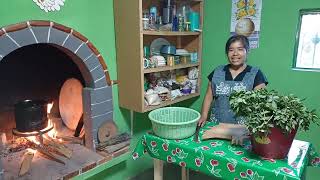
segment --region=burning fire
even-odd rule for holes
[[[47,114],[50,114],[51,113],[51,109],[52,109],[54,103],[52,102],[50,103],[48,103],[47,106]]]
[[[35,136],[28,136],[30,137],[26,137],[29,141],[33,142],[39,145],[40,143]]]
[[[38,151],[30,148],[29,149],[28,147],[27,151],[33,154],[34,154]]]
[[[61,141],[63,140],[59,139],[56,138],[57,134],[57,129],[56,131],[55,126],[51,119],[50,120],[48,115],[48,125],[44,130],[48,128],[53,127],[53,129],[48,132],[47,132],[45,136],[41,136],[46,139],[50,138]],[[41,143],[36,136],[31,136],[27,137],[27,139],[39,145],[40,143],[41,145]],[[54,103],[52,102],[47,104],[47,114],[50,114]]]
[[[55,125],[53,123],[51,119],[48,120],[48,125],[45,129],[52,127],[54,128],[45,134],[47,135],[42,136],[43,138],[48,139],[50,138],[53,139],[61,141],[63,140],[59,139],[56,138],[57,134],[57,130],[55,129]],[[37,136],[33,136],[25,137],[29,140],[39,145],[40,144],[41,144],[37,137],[39,137],[38,134]]]

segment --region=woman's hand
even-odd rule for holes
[[[203,126],[205,125],[207,118],[205,118],[201,116],[198,122],[198,126],[204,127]]]

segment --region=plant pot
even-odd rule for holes
[[[253,135],[251,138],[252,148],[253,152],[263,157],[273,159],[285,159],[290,149],[292,143],[297,131],[292,129],[291,133],[287,134],[283,134],[281,130],[277,128],[271,128],[271,131],[267,136],[261,137],[257,135]]]

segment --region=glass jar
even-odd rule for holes
[[[143,30],[148,30],[149,28],[149,14],[146,12],[143,13],[142,22]]]

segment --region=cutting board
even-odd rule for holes
[[[80,81],[74,78],[70,78],[65,81],[60,91],[59,98],[59,109],[61,117],[64,123],[69,129],[74,130],[75,130],[80,119],[83,113],[83,106],[82,93],[83,87]]]

